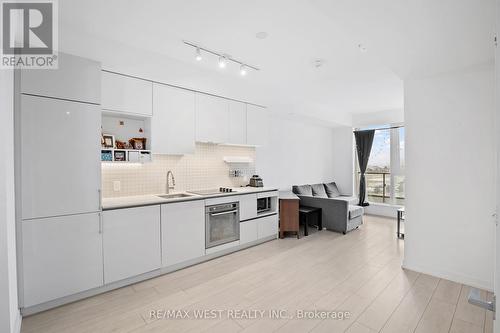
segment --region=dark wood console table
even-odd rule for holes
[[[297,196],[291,192],[280,192],[279,195],[280,224],[280,228],[279,232],[280,238],[283,238],[285,232],[295,232],[299,239],[299,204],[300,200],[298,196]]]

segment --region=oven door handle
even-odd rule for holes
[[[215,216],[226,215],[230,214],[237,213],[237,210],[230,210],[232,211],[228,211],[217,213],[210,213],[210,216]]]

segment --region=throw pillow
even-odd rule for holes
[[[297,194],[298,195],[312,196],[312,190],[311,185],[294,185],[292,189],[293,193]]]
[[[340,196],[341,194],[335,182],[330,182],[332,183],[325,183],[324,186],[326,193],[329,198],[334,198]]]
[[[318,184],[315,184],[311,185],[312,191],[313,196],[318,197],[322,197],[326,198],[328,197],[324,187],[322,183]]]

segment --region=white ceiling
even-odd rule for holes
[[[403,108],[403,79],[409,76],[429,75],[491,61],[493,57],[494,0],[292,0],[257,0],[253,1],[221,0],[164,1],[158,0],[65,0],[59,2],[60,30],[66,26],[93,35],[164,55],[193,65],[221,76],[234,76],[234,82],[244,81],[258,93],[258,102],[276,106],[326,121],[334,121],[341,115]],[[198,63],[194,61],[194,50],[184,45],[182,39],[197,42],[209,48],[227,53],[260,68],[258,73],[250,72],[246,78],[237,77],[237,67],[220,70],[216,65],[216,59],[208,56]],[[262,41],[254,36],[258,31],[266,31],[270,36]],[[320,69],[313,66],[314,59],[323,59],[325,63]],[[360,42],[368,48],[366,54],[359,51]]]

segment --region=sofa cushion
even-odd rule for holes
[[[333,198],[337,197],[341,195],[335,182],[330,182],[332,183],[325,183],[324,186],[326,193],[329,198]]]
[[[311,185],[312,191],[313,196],[317,197],[321,197],[326,198],[328,197],[323,184],[321,183],[319,184],[315,184]]]
[[[292,188],[293,193],[300,195],[312,196],[312,190],[311,185],[294,185]]]
[[[357,205],[359,201],[359,198],[355,196],[345,196],[341,195],[341,196],[336,197],[333,199],[346,201],[351,205]]]
[[[355,218],[363,215],[364,211],[363,207],[359,206],[349,205],[349,219],[353,219]]]

